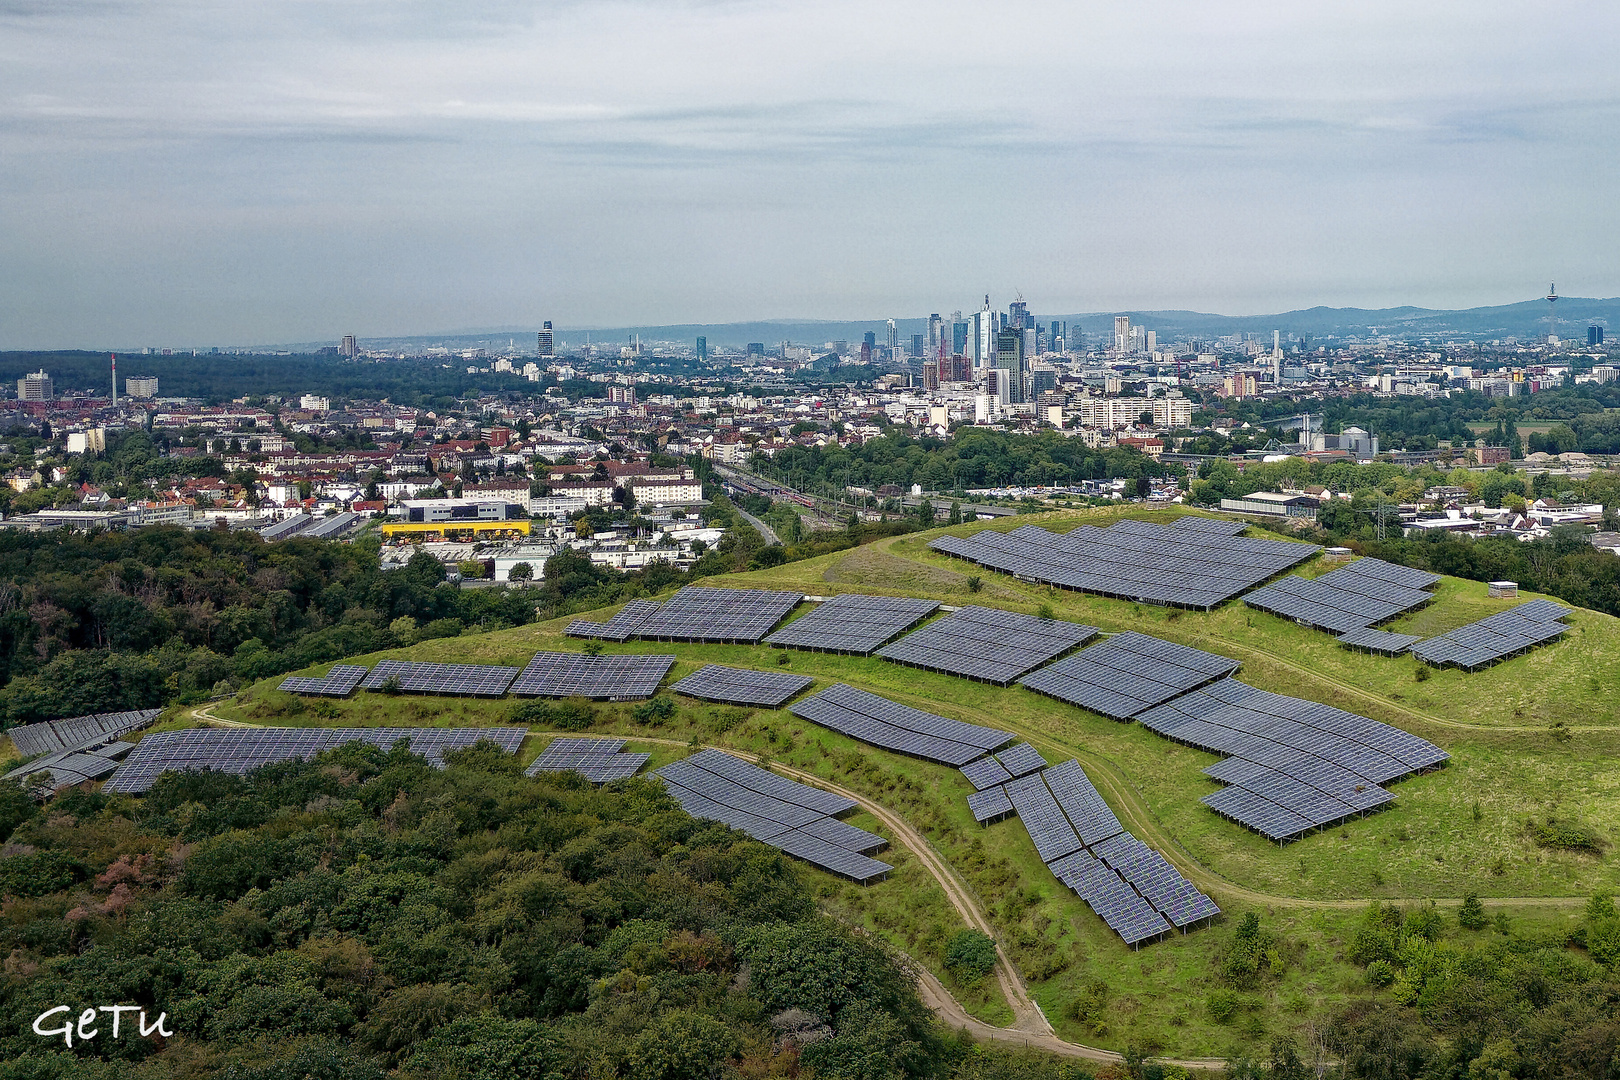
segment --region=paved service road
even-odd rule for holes
[[[760,519],[733,505],[736,512],[759,532],[770,545],[780,545],[782,542],[772,528]]]

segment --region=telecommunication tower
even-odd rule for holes
[[[1555,283],[1550,283],[1548,295],[1544,298],[1549,302],[1549,320],[1548,343],[1551,344],[1556,335],[1555,324],[1554,305],[1559,298],[1556,292]]]

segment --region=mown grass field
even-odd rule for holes
[[[1615,856],[1557,852],[1536,846],[1526,825],[1552,817],[1584,821],[1609,843],[1620,841],[1620,725],[1613,693],[1620,680],[1620,621],[1578,611],[1566,640],[1475,674],[1439,670],[1420,680],[1416,662],[1347,652],[1328,635],[1232,603],[1211,613],[1177,611],[1045,589],[929,552],[926,533],[710,583],[799,589],[809,594],[880,592],[1038,611],[1112,630],[1134,629],[1239,658],[1244,682],[1375,717],[1433,740],[1453,755],[1446,768],[1397,783],[1393,808],[1280,848],[1216,816],[1198,801],[1217,786],[1200,772],[1217,758],[1016,687],[999,688],[864,658],[736,646],[636,643],[606,646],[608,651],[674,653],[673,681],[709,662],[777,670],[779,657],[822,687],[841,680],[943,715],[1018,731],[1053,761],[1077,756],[1129,829],[1167,855],[1233,915],[1252,909],[1284,940],[1287,971],[1221,1022],[1206,1007],[1216,962],[1231,927],[1219,925],[1133,952],[1049,875],[1015,819],[980,829],[965,808],[970,786],[954,770],[869,748],[778,710],[747,710],[681,700],[675,716],[654,728],[636,722],[628,705],[600,705],[596,730],[649,740],[654,767],[703,742],[794,764],[875,799],[920,829],[977,894],[1008,951],[1062,1037],[1118,1049],[1131,1042],[1180,1056],[1252,1054],[1268,1033],[1289,1028],[1319,1009],[1370,992],[1343,952],[1369,897],[1449,901],[1476,890],[1521,927],[1572,926],[1584,895],[1620,889]],[[940,890],[906,852],[890,849],[896,873],[867,890],[808,871],[826,906],[880,933],[938,973],[944,941],[961,924]],[[272,689],[278,678],[214,708],[220,717],[255,723],[477,725],[505,722],[514,703],[359,694],[347,701],[306,703]],[[583,643],[562,636],[564,621],[428,642],[387,654],[423,660],[523,664],[536,649],[578,650]],[[1514,604],[1487,599],[1484,584],[1446,579],[1433,604],[1393,625],[1431,635]],[[1000,1024],[1010,1015],[994,989],[983,985],[952,988],[976,1016]],[[1104,521],[1116,512],[1091,510],[1021,517],[995,527]],[[526,762],[548,738],[537,734],[522,749]]]

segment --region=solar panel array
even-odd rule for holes
[[[983,824],[1003,817],[1014,812],[1014,807],[1004,787],[998,786],[978,791],[968,797],[968,805],[977,822]]]
[[[1042,859],[1063,884],[1082,898],[1126,943],[1136,947],[1178,929],[1185,929],[1221,913],[1217,905],[1173,868],[1162,856],[1126,832],[1075,759],[970,795],[968,804],[981,823],[1016,811]]]
[[[94,714],[9,728],[5,731],[20,754],[28,756],[78,749],[108,741],[146,726],[161,714],[161,709],[142,710]]]
[[[997,761],[1013,778],[1048,767],[1047,763],[1040,753],[1027,743],[1020,743],[999,752],[996,756]]]
[[[1097,628],[1054,619],[1047,619],[985,607],[971,606],[962,608],[878,650],[879,655],[891,661],[1004,686],[1030,670],[1057,657],[1096,636]]]
[[[1454,666],[1471,671],[1556,639],[1569,629],[1559,621],[1571,613],[1568,609],[1547,600],[1534,600],[1422,642],[1412,648],[1413,655],[1435,666]]]
[[[940,605],[935,601],[914,598],[845,594],[832,597],[766,638],[768,644],[859,655],[868,655],[934,612]]]
[[[1015,737],[1009,732],[969,724],[917,710],[840,683],[790,706],[792,714],[865,742],[905,754],[959,767],[1009,742]]]
[[[576,771],[593,783],[600,784],[634,775],[651,757],[646,753],[621,753],[626,740],[607,738],[558,738],[553,740],[525,771],[525,775],[534,776],[543,773]]]
[[[987,528],[968,537],[942,536],[928,546],[1022,578],[1123,599],[1208,609],[1313,556],[1320,548],[1300,543],[1244,538],[1233,534],[1244,525],[1188,516],[1166,526],[1125,519],[1105,529],[1086,525],[1062,535],[1031,524],[1003,534]]]
[[[368,674],[368,670],[363,666],[351,665],[334,665],[324,677],[317,678],[293,676],[286,679],[278,687],[282,692],[331,697],[348,697]]]
[[[381,660],[360,684],[366,690],[383,690],[394,684],[400,692],[467,696],[502,697],[520,672],[519,668],[484,665],[428,663],[396,660]]]
[[[1022,686],[1121,721],[1196,687],[1230,674],[1240,666],[1238,661],[1127,630],[1019,680]]]
[[[508,753],[515,754],[527,732],[524,728],[453,728],[353,727],[345,728],[298,728],[202,729],[157,733],[144,737],[104,787],[103,791],[136,794],[147,792],[162,773],[173,770],[210,769],[241,776],[265,765],[295,759],[308,759],[321,752],[350,742],[364,741],[388,750],[400,739],[407,740],[413,753],[426,757],[429,763],[442,768],[444,752],[470,746],[482,740],[492,740]]]
[[[771,708],[778,708],[795,695],[812,685],[813,678],[782,672],[769,672],[735,668],[719,665],[708,665],[676,682],[672,688],[678,693],[703,700]]]
[[[538,652],[510,685],[511,692],[517,696],[546,697],[582,697],[599,700],[641,700],[653,695],[677,658],[672,655],[638,655],[592,656],[576,653]]]
[[[1337,634],[1382,623],[1430,602],[1434,596],[1428,590],[1441,579],[1439,575],[1370,558],[1363,558],[1312,580],[1296,576],[1285,577],[1245,596],[1244,604]]]
[[[578,619],[568,627],[568,634],[623,641],[630,638],[728,643],[756,643],[765,637],[803,598],[803,594],[770,590],[730,589],[690,586],[682,588],[662,604],[647,601],[633,602],[603,625]]]
[[[794,782],[712,748],[661,768],[654,774],[689,815],[720,822],[748,833],[752,837],[829,871],[865,883],[886,875],[892,866],[868,856],[886,845],[886,839],[833,817],[856,806],[852,800]]]
[[[1368,627],[1364,627],[1341,634],[1337,639],[1343,645],[1391,656],[1395,656],[1405,652],[1414,644],[1421,640],[1421,636],[1395,633]]]
[[[27,786],[38,784],[42,778],[46,779],[50,788],[55,789],[105,777],[117,768],[118,760],[127,755],[133,745],[120,741],[115,741],[107,745],[89,746],[76,750],[60,750],[40,756],[5,774],[4,779],[21,781]]]
[[[1046,767],[1046,760],[1028,743],[1019,743],[994,755],[987,755],[964,766],[960,770],[978,792],[1001,785],[1012,779]]]
[[[1279,842],[1389,804],[1394,797],[1380,785],[1448,761],[1448,755],[1433,743],[1391,726],[1326,705],[1262,691],[1229,678],[1138,715],[1138,722],[1164,736],[1229,758],[1207,768],[1205,773],[1229,786],[1202,799],[1218,812]]]
[[[631,637],[644,619],[658,610],[660,604],[655,601],[640,599],[630,601],[606,623],[600,623],[583,619],[571,621],[565,633],[570,636],[623,642]]]

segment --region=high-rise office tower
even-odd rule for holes
[[[890,353],[891,357],[895,356],[898,346],[898,334],[896,324],[892,318],[887,321],[887,339],[886,343]]]
[[[1587,334],[1589,346],[1596,346],[1604,343],[1604,327],[1597,325],[1589,325]]]
[[[1271,358],[1272,366],[1272,381],[1274,385],[1280,385],[1282,378],[1282,364],[1283,356],[1280,344],[1280,330],[1274,330],[1274,345]]]
[[[354,358],[358,356],[358,350],[355,336],[351,334],[343,336],[339,349],[340,356],[347,358]]]
[[[1018,329],[1010,327],[998,332],[996,339],[995,367],[998,375],[998,399],[1008,403],[1020,403],[1024,402],[1024,333]],[[1004,396],[1000,388],[1004,382],[1006,388]]]
[[[1145,352],[1152,353],[1157,349],[1156,336],[1156,331],[1149,330],[1145,332]]]
[[[868,331],[863,334],[863,345],[869,349],[876,348],[876,336],[874,332]]]
[[[1123,353],[1129,351],[1131,338],[1131,324],[1128,316],[1115,316],[1115,327],[1114,333],[1115,341],[1115,351]]]
[[[965,355],[968,350],[969,323],[961,317],[961,312],[957,312],[953,315],[951,341],[951,355]]]
[[[925,347],[925,334],[913,334],[911,338],[911,356],[917,358],[921,358],[926,356]]]
[[[554,346],[553,329],[551,321],[545,321],[542,328],[537,335],[537,349],[539,358],[550,357],[554,355]]]
[[[696,354],[699,362],[706,362],[707,358],[707,348],[706,337],[700,336],[696,338]]]
[[[1034,326],[1026,326],[1020,331],[1023,337],[1023,354],[1026,358],[1040,355],[1041,351],[1039,347],[1038,332]]]
[[[1024,329],[1033,325],[1029,315],[1027,302],[1021,299],[1012,302],[1009,306],[1009,324],[1016,329]]]
[[[928,390],[938,390],[940,381],[938,360],[926,360],[923,365],[922,369],[923,387]]]
[[[929,316],[927,331],[927,356],[938,356],[943,334],[943,320],[939,313],[934,313]]]

